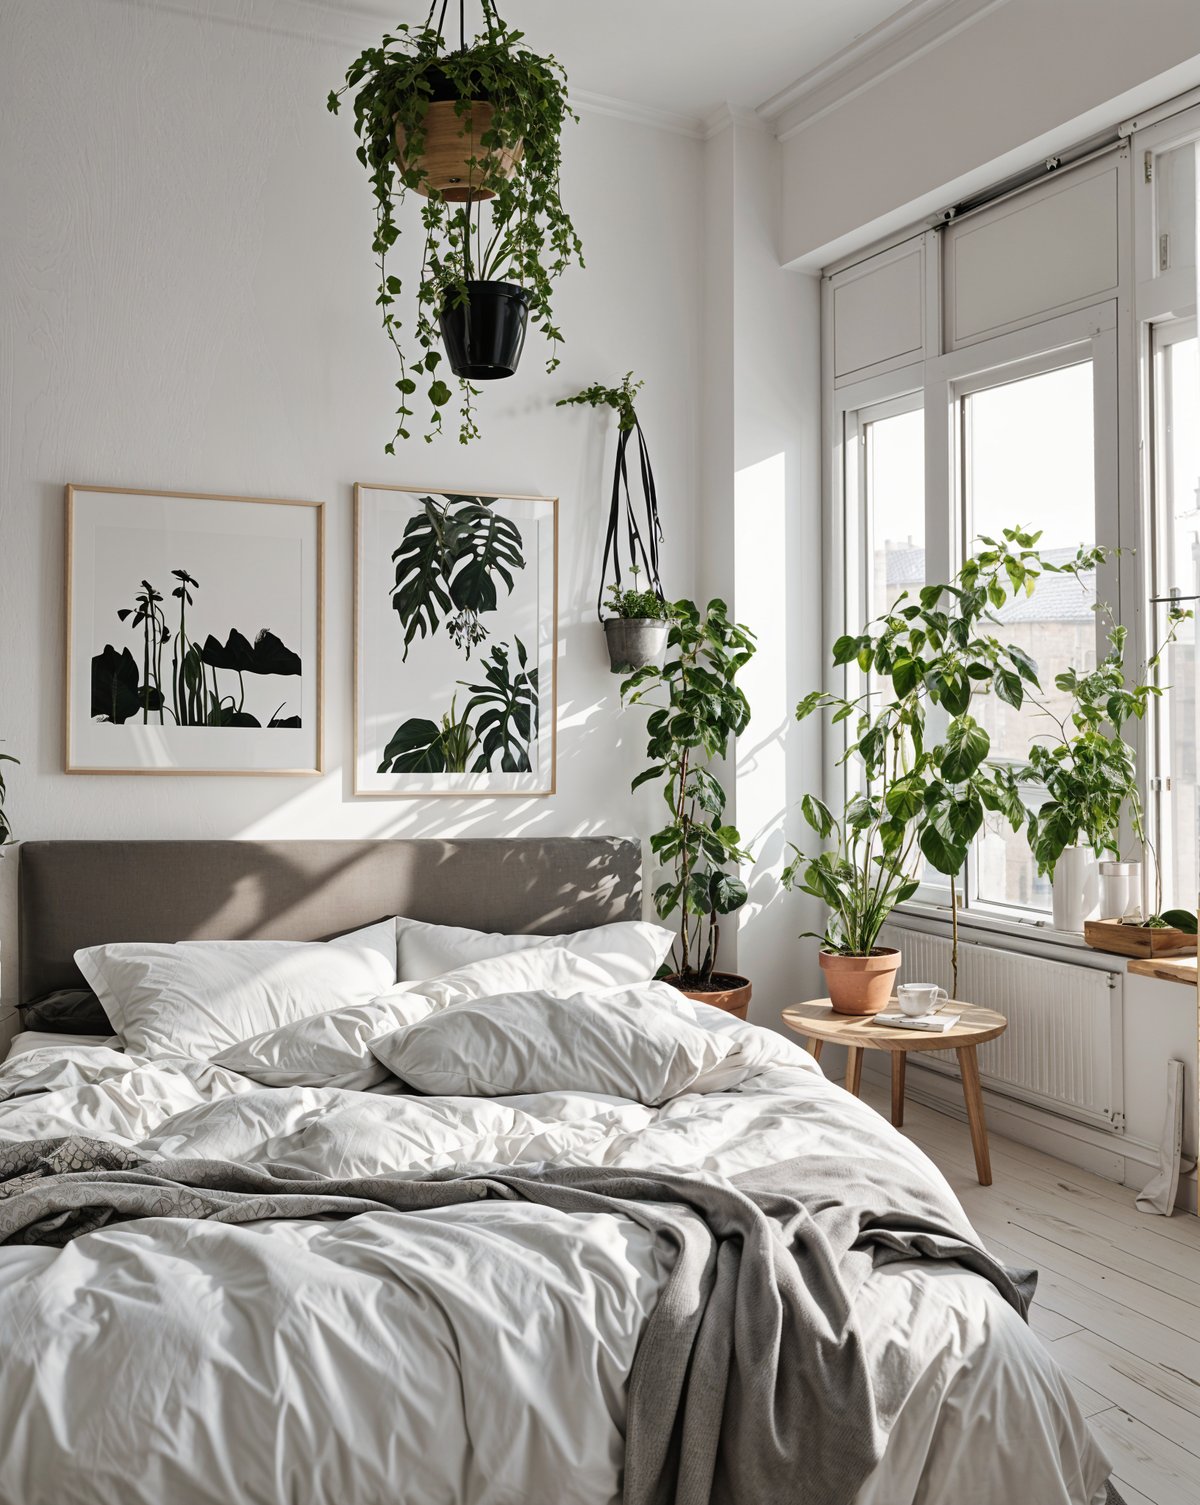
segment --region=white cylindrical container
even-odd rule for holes
[[[1141,863],[1109,860],[1099,862],[1099,918],[1106,920],[1121,919],[1136,912],[1140,914],[1141,900]]]
[[[1097,918],[1100,898],[1098,864],[1090,848],[1069,847],[1064,850],[1055,866],[1052,883],[1053,903],[1053,922],[1056,930],[1081,933],[1086,920]]]

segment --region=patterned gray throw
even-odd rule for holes
[[[661,1295],[645,1326],[630,1381],[624,1499],[627,1505],[793,1505],[797,1499],[849,1505],[884,1451],[889,1425],[905,1399],[901,1382],[870,1374],[856,1323],[855,1294],[873,1265],[897,1259],[953,1260],[986,1278],[1024,1316],[1035,1283],[1031,1272],[1009,1272],[987,1253],[945,1184],[913,1163],[847,1165],[840,1158],[811,1155],[728,1181],[714,1176],[586,1167],[412,1179],[388,1176],[346,1180],[279,1176],[241,1165],[201,1160],[143,1160],[107,1142],[76,1137],[0,1146],[0,1242],[61,1245],[94,1229],[136,1217],[197,1218],[229,1223],[431,1209],[481,1199],[522,1200],[569,1212],[601,1212],[634,1220],[664,1240],[675,1255]]]

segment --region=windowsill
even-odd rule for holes
[[[959,935],[978,933],[991,937],[1017,940],[1035,947],[1052,948],[1056,950],[1075,949],[1096,955],[1107,954],[1095,952],[1078,932],[1057,932],[1050,921],[1039,921],[1010,919],[973,910],[960,910],[958,920]],[[929,928],[951,932],[951,918],[948,906],[912,901],[897,908],[894,912],[895,917],[921,921]]]
[[[959,936],[969,943],[982,943],[1032,956],[1043,956],[1068,964],[1077,964],[1115,972],[1124,971],[1156,980],[1197,987],[1197,956],[1177,955],[1159,958],[1131,958],[1090,947],[1080,933],[1055,931],[1051,925],[1005,920],[975,912],[959,912]],[[949,938],[951,931],[950,914],[946,906],[913,901],[894,910],[893,920],[930,933]]]
[[[1164,981],[1181,983],[1192,989],[1197,987],[1197,957],[1187,957],[1132,959],[1128,965],[1128,971],[1137,975]]]

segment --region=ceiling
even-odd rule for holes
[[[679,117],[702,120],[725,103],[737,109],[754,109],[794,82],[821,67],[874,28],[905,11],[916,17],[931,10],[929,0],[602,0],[499,0],[499,12],[506,22],[525,31],[538,50],[553,52],[565,66],[573,89]],[[429,0],[323,0],[329,8],[388,21],[424,21]],[[480,0],[464,0],[467,30],[477,26],[481,13]],[[453,17],[456,34],[458,6],[450,0],[446,26]]]

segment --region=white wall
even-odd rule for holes
[[[1200,7],[1192,0],[1161,0],[1131,5],[1118,0],[1004,0],[967,27],[811,119],[803,101],[783,120],[783,260],[817,268],[999,179],[1200,81]]]
[[[793,708],[806,689],[819,682],[821,659],[819,380],[819,284],[815,277],[780,269],[778,144],[757,123],[730,115],[706,145],[706,330],[704,352],[704,534],[698,566],[702,592],[723,596],[758,637],[758,652],[741,679],[753,711],[749,732],[739,740],[730,811],[756,859],[750,879],[750,901],[738,918],[735,950],[721,956],[753,980],[752,1019],[778,1027],[779,1010],[813,991],[816,970],[797,943],[797,934],[817,922],[808,901],[780,890],[779,879],[804,789],[817,787],[820,767],[819,728],[797,728]]]
[[[483,438],[471,446],[413,441],[389,459],[394,372],[374,308],[370,197],[347,116],[329,117],[323,101],[358,50],[358,39],[303,38],[119,0],[4,0],[0,23],[0,501],[0,737],[23,764],[11,777],[10,813],[21,838],[269,837],[624,832],[649,830],[658,797],[628,792],[642,752],[642,717],[619,709],[594,608],[612,451],[612,424],[589,412],[553,409],[555,399],[634,368],[648,383],[641,406],[667,528],[664,581],[673,594],[691,593],[698,490],[701,146],[695,140],[589,114],[565,139],[564,194],[585,243],[587,271],[571,271],[560,285],[558,314],[567,339],[560,371],[547,378],[541,341],[531,337],[518,377],[485,390],[480,405]],[[87,777],[63,775],[63,485],[67,481],[320,499],[327,504],[326,766],[321,780]],[[559,794],[543,801],[354,801],[349,797],[351,724],[351,504],[355,480],[560,495]],[[7,1001],[14,995],[14,861],[0,862],[0,921]],[[237,12],[270,20],[271,6]]]

